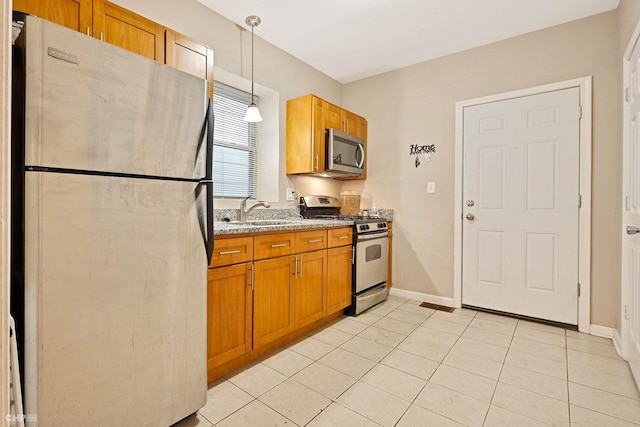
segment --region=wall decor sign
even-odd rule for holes
[[[436,148],[435,144],[427,145],[422,145],[410,144],[410,156],[415,156],[415,161],[414,163],[416,168],[421,165],[420,156],[423,155],[427,162],[432,160],[432,154],[436,153]]]

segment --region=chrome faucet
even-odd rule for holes
[[[242,201],[240,207],[240,221],[241,223],[245,223],[247,219],[248,214],[253,210],[256,208],[261,206],[265,208],[269,208],[271,207],[270,203],[262,201],[260,201],[251,206],[247,209],[246,207],[246,203],[250,196],[249,196]]]

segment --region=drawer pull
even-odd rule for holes
[[[339,236],[337,239],[339,240],[348,239],[349,236],[347,235],[341,235],[343,236]]]
[[[279,244],[271,244],[271,248],[277,248],[289,246],[288,245],[287,243],[281,243]]]
[[[221,251],[220,250],[219,255],[224,255],[237,254],[241,252],[240,250],[232,250],[228,251]]]
[[[306,241],[309,243],[317,243],[322,242],[322,239],[311,239]]]

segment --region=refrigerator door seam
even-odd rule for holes
[[[114,172],[98,171],[93,170],[73,169],[39,166],[25,166],[25,172],[32,172],[59,173],[64,174],[87,175],[100,176],[124,178],[143,179],[148,179],[168,181],[191,182],[200,182],[201,180],[194,178],[185,178],[136,174]]]

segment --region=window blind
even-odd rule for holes
[[[257,128],[256,123],[248,123],[243,120],[248,106],[251,102],[251,94],[215,81],[214,88],[214,112],[215,116],[213,162],[214,198],[237,198],[256,197],[257,180],[256,161]],[[259,98],[254,97],[257,105]]]

